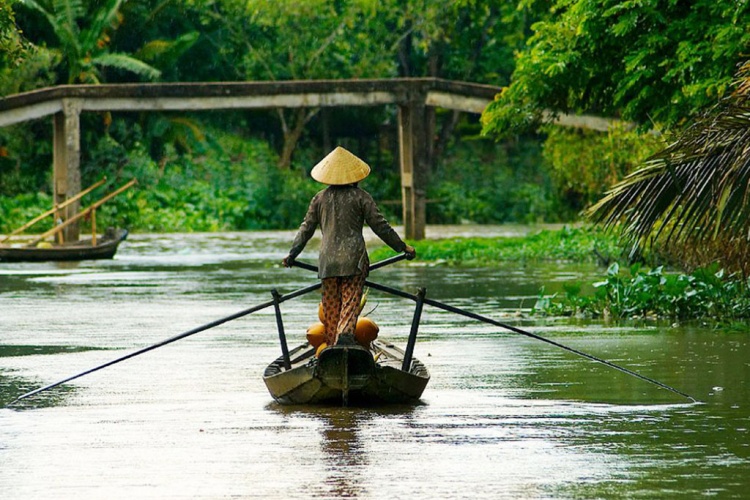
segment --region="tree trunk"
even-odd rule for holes
[[[432,152],[431,163],[432,172],[435,173],[437,170],[437,166],[444,153],[447,145],[459,121],[461,115],[460,111],[455,110],[451,112],[450,117],[443,120],[439,135]]]
[[[281,169],[286,170],[291,167],[291,162],[294,152],[307,123],[313,117],[318,113],[319,108],[312,109],[306,108],[298,108],[293,111],[291,127],[286,126],[286,122],[283,118],[283,111],[279,111],[282,116],[283,139],[283,143],[277,166]]]

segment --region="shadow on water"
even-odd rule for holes
[[[75,353],[98,350],[108,350],[100,348],[75,346],[40,345],[0,345],[0,359],[4,358]],[[14,376],[6,370],[0,370],[0,407],[6,407],[18,397],[43,385],[41,382],[23,377]],[[71,386],[63,386],[51,391],[43,392],[31,398],[17,402],[11,407],[15,409],[32,409],[56,406],[64,403],[66,396],[75,389]]]
[[[59,387],[54,390],[44,392],[27,399],[15,403],[11,406],[8,406],[20,396],[43,385],[26,378],[9,375],[0,371],[0,408],[7,408],[19,410],[46,408],[65,404],[66,397],[75,391],[74,386],[63,386]]]

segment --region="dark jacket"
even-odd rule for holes
[[[404,252],[406,245],[382,215],[370,194],[355,185],[330,186],[316,194],[311,201],[306,215],[294,239],[290,253],[291,258],[297,258],[319,225],[322,233],[322,239],[319,255],[319,278],[355,275],[367,270],[369,262],[362,230],[365,222],[384,242],[397,252]]]

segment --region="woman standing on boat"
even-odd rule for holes
[[[403,241],[382,215],[371,195],[356,185],[370,174],[370,167],[362,160],[342,147],[338,147],[313,168],[311,175],[315,180],[329,186],[313,197],[305,217],[293,241],[291,250],[281,263],[286,267],[291,267],[297,257],[320,225],[322,238],[319,254],[319,277],[322,281],[322,295],[323,323],[325,327],[325,341],[328,345],[356,343],[353,336],[366,277],[369,271],[369,260],[362,232],[365,223],[387,244],[397,252],[404,252],[410,260],[415,257],[415,249]]]

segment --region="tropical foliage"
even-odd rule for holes
[[[45,18],[55,36],[57,45],[54,50],[61,56],[66,83],[98,83],[102,81],[101,70],[108,67],[115,68],[139,75],[149,79],[157,79],[161,72],[142,61],[124,53],[113,52],[109,50],[110,32],[118,28],[119,22],[119,9],[125,0],[109,0],[92,12],[88,9],[94,5],[83,0],[57,0],[52,2],[51,9],[34,0],[20,0],[21,3],[38,12]]]
[[[731,269],[738,270],[748,277],[750,266],[750,207],[748,203],[750,180],[750,151],[747,146],[750,135],[750,62],[742,67],[735,84],[735,91],[678,137],[673,144],[648,159],[643,166],[614,187],[611,192],[591,209],[592,218],[609,226],[621,224],[625,234],[635,245],[654,244],[689,266],[704,265],[717,260]]]
[[[519,55],[511,83],[486,110],[483,118],[486,134],[505,136],[527,130],[544,120],[548,113],[586,113],[619,118],[649,128],[655,124],[669,127],[681,124],[697,110],[710,106],[729,91],[734,71],[746,55],[750,41],[750,4],[746,2],[703,0],[684,2],[668,0],[553,0],[548,14],[532,26],[533,33],[528,39],[526,48]],[[524,3],[541,9],[549,3],[529,0]]]
[[[554,198],[561,200],[561,205],[579,213],[589,207],[603,196],[610,187],[636,168],[641,161],[664,146],[664,139],[656,134],[641,133],[620,123],[611,127],[605,132],[547,125],[543,129],[546,133],[543,149],[544,164],[549,170],[553,187]]]
[[[621,251],[616,238],[592,227],[571,228],[566,226],[558,230],[541,230],[525,236],[508,237],[508,236],[487,238],[477,237],[455,238],[414,242],[420,261],[439,262],[448,265],[487,266],[492,267],[502,263],[513,262],[565,261],[574,262],[598,262],[614,260],[620,255]],[[371,261],[381,260],[393,254],[389,247],[379,247],[371,252]]]
[[[18,66],[23,59],[26,51],[25,42],[16,26],[15,18],[15,14],[12,7],[12,0],[2,0],[0,3],[0,68],[4,69],[12,67]]]

